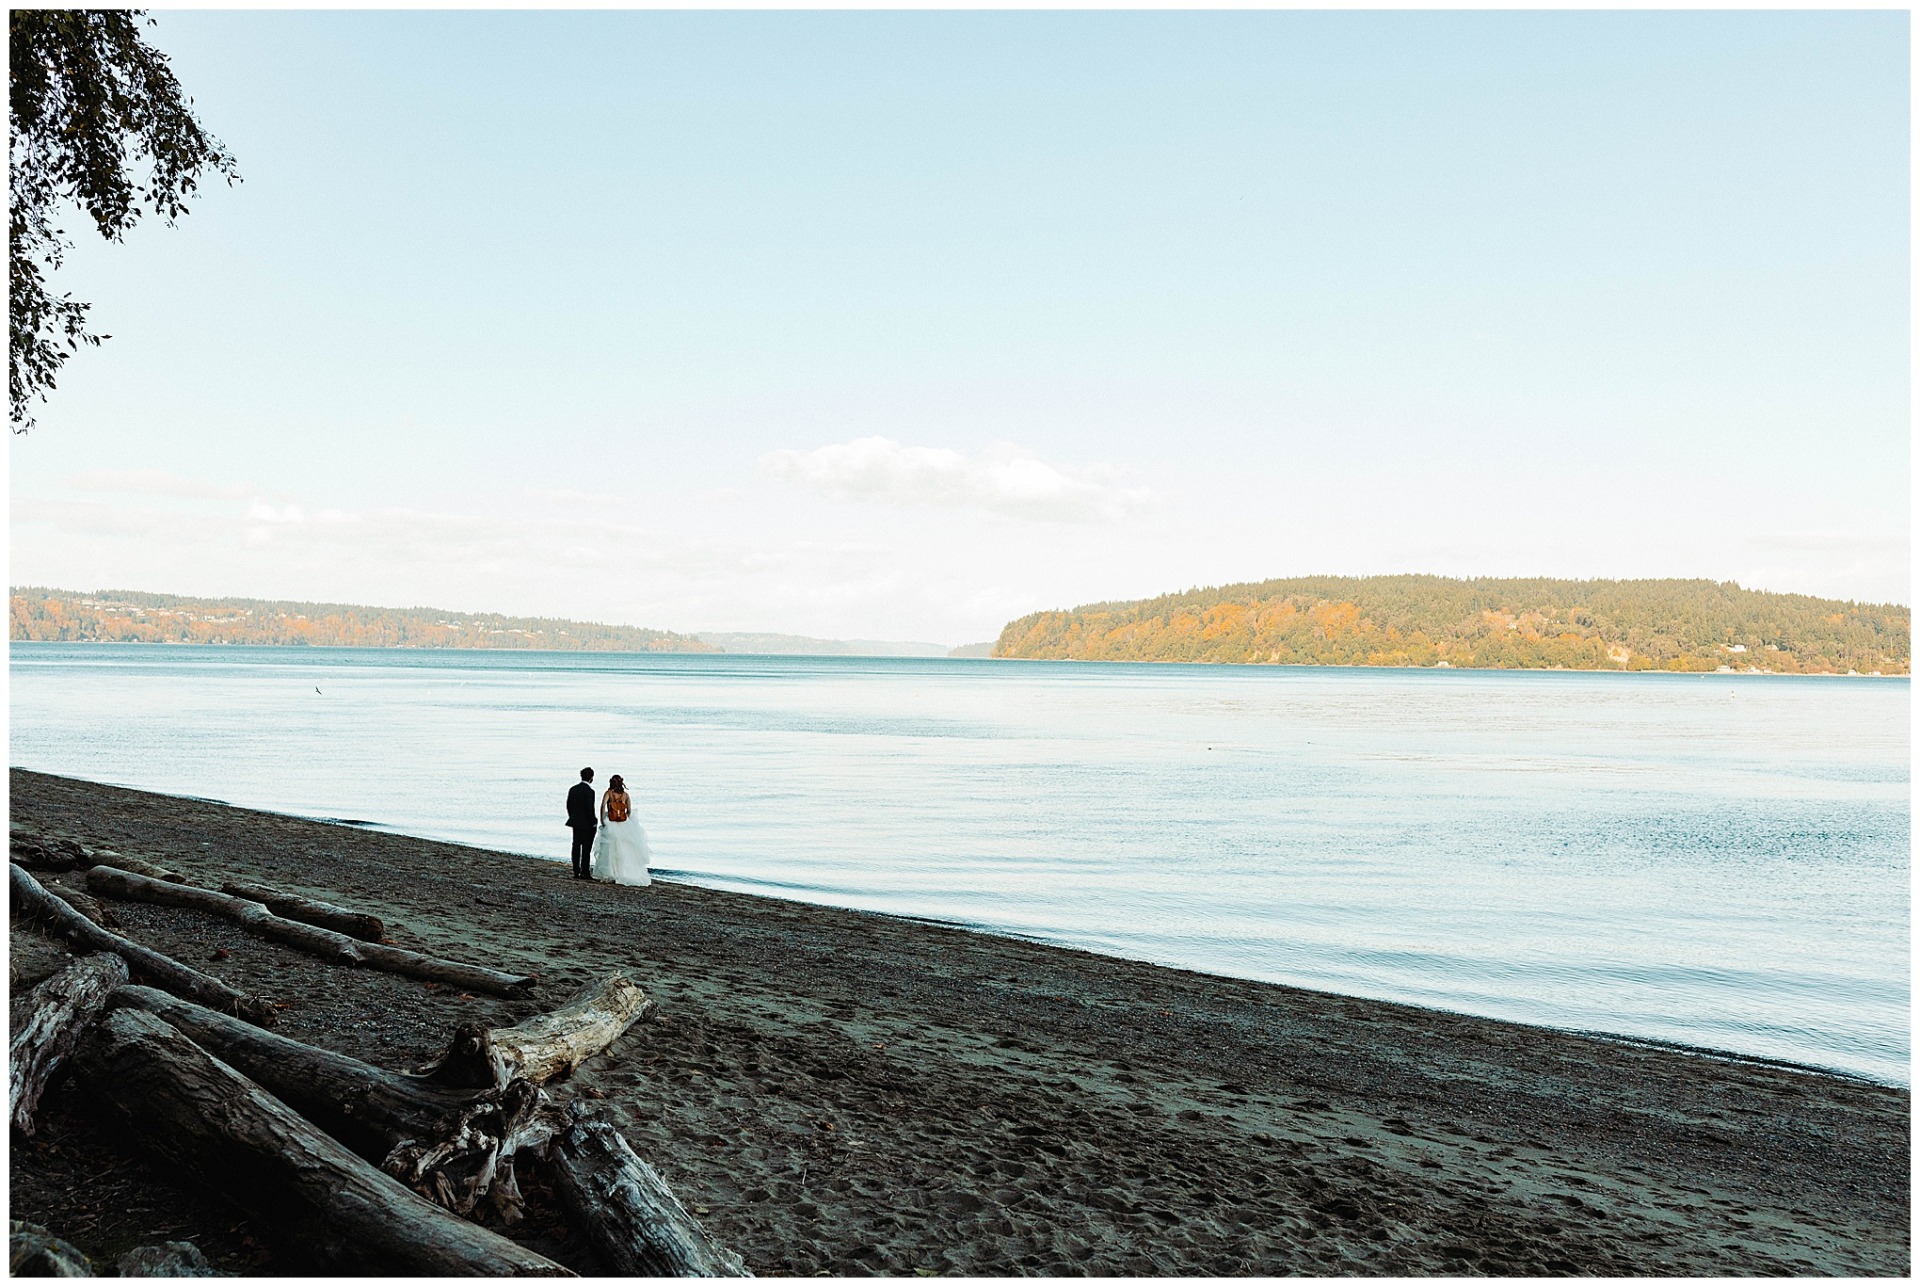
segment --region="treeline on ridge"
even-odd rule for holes
[[[1203,588],[1143,601],[1101,603],[1025,616],[1006,625],[993,651],[996,658],[1532,669],[1910,673],[1910,608],[1743,589],[1733,582],[1674,580],[1455,579],[1423,575],[1363,577],[1306,577]]]
[[[11,640],[556,650],[721,652],[691,636],[657,630],[556,619],[461,613],[422,607],[399,609],[352,605],[225,598],[208,599],[130,591],[104,591],[88,594],[38,587],[21,587],[10,590]]]

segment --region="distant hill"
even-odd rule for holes
[[[1408,575],[1355,578],[1311,577],[1203,588],[1142,601],[1101,603],[1025,616],[1005,626],[993,653],[1004,658],[1282,664],[1702,671],[1730,670],[1784,673],[1910,673],[1910,608],[1741,589],[1736,583],[1693,580],[1456,579]]]
[[[14,587],[10,592],[12,641],[72,641],[556,650],[714,652],[719,650],[690,636],[649,629],[556,619],[461,613],[425,607],[398,609],[352,605],[225,598],[207,599],[130,591],[102,591],[90,594],[38,587]]]
[[[832,640],[773,633],[737,632],[700,632],[694,637],[731,653],[831,656],[897,656],[946,657],[949,651],[946,644],[861,640]]]
[[[948,650],[947,656],[954,658],[992,658],[995,654],[996,643],[992,641],[963,645]]]

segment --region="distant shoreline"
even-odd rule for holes
[[[1301,577],[1192,589],[1148,599],[1103,602],[1029,614],[1006,625],[995,646],[1001,655],[1025,658],[1274,664],[1370,665],[1413,668],[1754,673],[1910,674],[1910,608],[1745,589],[1733,582],[1669,579],[1446,578],[1426,574],[1358,577]]]
[[[696,653],[676,650],[597,648],[561,649],[510,646],[393,644],[367,645],[119,640],[53,640],[13,638],[8,644],[31,647],[130,647],[141,648],[280,649],[305,652],[386,652],[572,656],[591,655],[718,658],[780,658],[866,662],[980,662],[1088,666],[1152,666],[1259,671],[1321,670],[1395,673],[1546,674],[1647,676],[1701,678],[1878,679],[1911,680],[1911,673],[1742,670],[1688,671],[1649,668],[1645,669],[1491,666],[1345,664],[1322,662],[1187,661],[1125,658],[1039,658],[930,656],[907,654],[883,654],[713,651]]]
[[[1307,577],[1195,589],[1156,598],[1032,613],[1007,624],[994,641],[950,646],[919,641],[821,638],[775,632],[679,632],[558,618],[315,602],[181,596],[126,590],[83,592],[36,586],[10,587],[10,641],[579,652],[681,652],[781,656],[1047,660],[1400,669],[1537,670],[1894,676],[1911,674],[1909,608],[1743,589],[1733,582],[1666,580],[1591,581],[1405,576]]]

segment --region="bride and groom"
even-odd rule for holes
[[[642,886],[650,884],[649,853],[644,829],[632,816],[633,804],[620,775],[613,775],[596,815],[592,783],[594,772],[590,767],[581,769],[581,780],[567,794],[567,822],[573,833],[572,860],[575,879],[607,880],[621,885]]]

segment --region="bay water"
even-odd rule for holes
[[[1909,1081],[1910,684],[1905,679],[1181,666],[918,659],[12,643],[9,763],[37,770],[567,861],[564,796],[583,765],[627,777],[662,874],[699,885],[933,919],[1169,965],[1515,1020],[1793,1061],[1904,1085]]]

